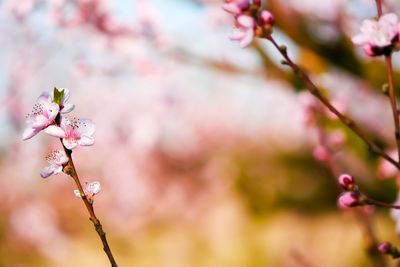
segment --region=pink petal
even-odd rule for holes
[[[250,30],[246,31],[246,35],[245,38],[242,39],[239,44],[241,48],[243,48],[247,46],[252,42],[254,35],[254,33],[252,29],[248,29]]]
[[[49,125],[44,131],[48,134],[52,136],[60,138],[64,138],[65,137],[65,133],[63,129],[61,127],[54,125]]]
[[[237,30],[235,30],[230,34],[229,38],[234,41],[238,41],[242,40],[245,36],[245,32]]]
[[[230,3],[224,4],[222,7],[222,9],[229,13],[236,15],[240,14],[242,12],[236,3],[232,2]]]

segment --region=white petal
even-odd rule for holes
[[[368,43],[368,38],[363,34],[359,34],[357,35],[352,38],[352,42],[357,45],[363,45],[367,43]]]
[[[238,24],[246,28],[250,28],[254,27],[254,23],[255,23],[253,18],[249,16],[245,15],[241,15],[237,18],[237,22],[240,23]]]
[[[93,145],[95,141],[93,137],[84,135],[85,136],[80,136],[82,137],[78,140],[78,144],[82,146],[89,146]]]
[[[76,140],[74,139],[69,139],[63,138],[62,143],[63,141],[63,143],[66,148],[71,150],[75,148],[78,144]]]
[[[81,198],[80,191],[77,189],[76,189],[73,191],[76,197]]]
[[[52,97],[49,92],[45,91],[47,92],[44,92],[38,97],[37,102],[40,103],[51,103],[52,101]]]
[[[235,30],[230,34],[229,38],[234,41],[238,41],[242,40],[245,36],[245,32],[239,30]]]
[[[25,129],[22,136],[22,140],[27,140],[31,138],[36,135],[36,134],[40,132],[40,129],[28,127],[29,128],[25,128]]]
[[[52,165],[49,166],[44,168],[43,168],[40,174],[40,175],[42,178],[46,178],[50,176],[54,173],[55,169],[58,166]]]
[[[61,104],[65,104],[65,102],[67,102],[70,96],[70,92],[68,88],[61,88],[58,90],[62,91],[60,90],[64,90],[64,94],[62,99]]]
[[[46,110],[48,118],[49,121],[53,121],[56,117],[57,116],[59,111],[59,105],[53,102],[46,105]]]
[[[63,129],[61,127],[54,125],[49,125],[44,131],[48,134],[52,136],[60,138],[64,138],[65,137],[65,133]]]
[[[86,136],[90,136],[94,134],[96,128],[95,125],[92,120],[88,119],[80,119],[78,120],[79,124],[78,128],[76,130],[79,136],[86,135]]]
[[[89,183],[88,187],[88,191],[89,191],[91,195],[93,195],[97,194],[101,191],[101,187],[100,182],[96,181]]]
[[[31,123],[32,127],[40,129],[42,129],[48,125],[49,121],[49,119],[45,116],[41,114],[37,115],[35,115],[31,116]]]
[[[389,14],[384,14],[379,20],[380,24],[382,22],[384,23],[393,24],[393,25],[397,23],[398,19],[397,15],[394,13],[387,13]]]
[[[68,113],[72,111],[75,107],[75,105],[73,104],[64,104],[63,109],[62,107],[61,113]]]

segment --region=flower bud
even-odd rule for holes
[[[343,174],[339,176],[338,181],[339,185],[345,190],[346,190],[350,191],[354,189],[355,183],[354,179],[351,175],[347,174]]]
[[[274,18],[272,14],[266,10],[262,10],[259,15],[259,23],[263,30],[269,33],[273,32],[272,31],[272,29],[274,22]]]
[[[391,255],[393,259],[400,258],[400,251],[394,246],[391,243],[387,242],[382,242],[378,247],[379,252],[381,252],[383,254]]]
[[[338,199],[338,204],[339,208],[345,209],[351,207],[360,206],[365,205],[365,198],[361,193],[360,191],[351,191],[347,192],[342,193]]]
[[[390,254],[390,252],[392,248],[392,244],[388,242],[384,242],[382,243],[378,246],[378,250],[383,254]]]

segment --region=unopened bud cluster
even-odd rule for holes
[[[367,198],[360,192],[357,185],[356,184],[354,179],[351,175],[347,174],[343,174],[339,176],[338,181],[339,184],[342,189],[346,191],[339,196],[338,201],[338,206],[343,209],[345,209],[351,207],[366,205],[367,204],[366,202]]]

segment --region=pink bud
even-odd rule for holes
[[[347,174],[343,174],[339,176],[338,181],[340,186],[345,190],[351,190],[353,189],[355,184],[354,179],[351,175]]]
[[[343,195],[342,193],[338,199],[338,204],[339,208],[345,209],[351,207],[360,206],[358,205],[362,205],[365,203],[362,203],[362,196],[360,192],[358,191],[350,191],[348,192],[344,192]]]
[[[378,250],[382,253],[385,254],[389,254],[392,247],[392,244],[388,242],[384,242],[382,243],[378,246]]]
[[[265,10],[263,10],[260,14],[259,18],[260,22],[260,25],[266,30],[271,30],[274,23],[274,19],[273,15],[269,12]]]

